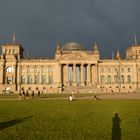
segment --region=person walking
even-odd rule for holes
[[[40,96],[40,91],[41,90],[37,89],[37,94],[39,98]]]
[[[25,94],[27,101],[29,98],[29,94],[28,90],[26,90]]]

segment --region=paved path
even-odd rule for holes
[[[100,99],[139,99],[140,101],[140,93],[135,94],[133,93],[128,93],[130,94],[126,93],[117,93],[119,94],[116,93],[114,94],[99,94],[96,96]],[[43,98],[39,97],[41,98],[34,98],[34,100],[54,100],[58,99],[58,100],[62,99],[66,100],[68,98],[66,97],[55,97],[51,98],[50,96],[49,98],[47,97]],[[91,95],[89,96],[78,97],[75,99],[94,99],[94,94],[93,96]],[[0,100],[18,100],[18,98],[14,97],[16,98],[12,98],[8,97],[10,98],[0,98]]]
[[[104,94],[99,96],[99,98],[104,99],[140,99],[140,92],[139,94],[129,93],[130,94],[126,93],[117,93],[119,94],[115,93],[117,94]]]

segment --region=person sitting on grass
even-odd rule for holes
[[[94,100],[99,100],[99,99],[95,94],[94,96]]]
[[[73,101],[73,98],[71,94],[69,97],[69,101]]]

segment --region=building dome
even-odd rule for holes
[[[71,43],[67,43],[63,46],[62,50],[65,51],[85,51],[85,49],[81,44],[73,42],[69,42]]]

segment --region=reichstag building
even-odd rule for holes
[[[71,42],[67,43],[62,46],[59,42],[56,45],[55,57],[52,59],[45,59],[25,58],[23,55],[24,48],[13,39],[13,43],[9,44],[5,44],[1,46],[2,52],[0,59],[0,91],[7,90],[17,92],[21,90],[21,88],[27,89],[32,88],[30,89],[35,90],[38,88],[41,92],[46,93],[67,93],[73,90],[80,93],[95,92],[105,92],[109,93],[114,92],[135,92],[139,89],[140,85],[140,46],[135,43],[126,49],[125,59],[100,59],[100,53],[97,44],[95,43],[91,47],[91,51],[87,51],[85,47],[79,43]]]

